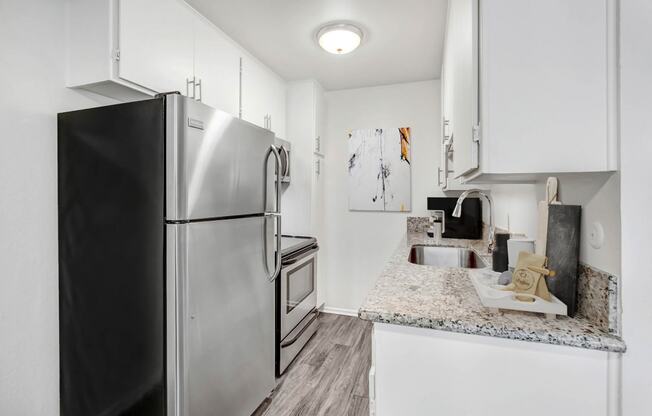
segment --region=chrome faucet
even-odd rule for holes
[[[491,196],[485,193],[478,189],[471,189],[463,192],[458,199],[452,215],[458,218],[461,216],[462,208],[462,204],[465,198],[467,198],[470,194],[475,193],[483,197],[487,200],[489,209],[489,224],[488,247],[488,252],[491,253],[493,252],[495,244],[495,240],[494,233],[495,235],[493,216],[492,208],[493,204],[493,200]]]

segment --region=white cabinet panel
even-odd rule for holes
[[[581,415],[608,416],[609,364],[611,359],[619,360],[618,355],[599,351],[474,335],[460,334],[429,329],[374,323],[372,367],[375,371],[370,380],[370,393],[375,393],[375,412],[376,416],[488,415],[520,416]]]
[[[449,127],[455,151],[454,156],[454,177],[458,177],[478,167],[478,157],[477,144],[474,140],[473,128],[477,123],[477,43],[474,37],[474,22],[477,18],[478,0],[457,0],[450,3],[451,9],[449,14],[450,22],[447,38],[449,53],[446,65],[449,66],[447,74],[450,85],[449,95],[450,111]]]
[[[244,119],[275,132],[278,137],[286,137],[286,82],[258,61],[201,15],[181,0],[66,0],[67,41],[68,45],[66,83],[67,87],[82,88],[120,100],[144,99],[160,92],[178,91],[238,117],[241,107]],[[240,76],[240,60],[242,56],[243,69],[242,80]],[[187,80],[195,80],[194,88]]]
[[[611,171],[617,169],[617,47],[617,0],[594,1],[536,0],[529,1],[511,0],[492,2],[481,0],[456,0],[449,3],[442,77],[443,115],[450,123],[454,152],[450,161],[454,172],[450,177],[458,177],[465,183],[485,183],[534,181],[555,173]]]
[[[540,0],[534,1],[504,0],[483,8],[481,26],[482,51],[483,135],[488,139],[485,169],[498,173],[603,171],[607,169],[607,84],[608,70],[607,47],[607,1],[583,0]]]
[[[244,56],[242,64],[242,118],[252,123],[262,127],[267,127],[267,116],[270,114],[269,95],[272,95],[270,82],[271,76],[264,67],[256,61],[248,56]]]
[[[326,108],[323,90],[319,84],[315,83],[315,146],[314,151],[322,155],[325,155],[325,150],[326,146],[325,142],[326,120]]]
[[[198,88],[196,98],[201,98],[202,102],[215,108],[229,113],[237,117],[239,113],[239,80],[240,50],[209,23],[202,18],[197,17],[197,23],[195,27],[195,60],[194,73],[196,78],[201,84],[200,91]]]
[[[287,90],[286,83],[275,74],[272,73],[270,79],[269,112],[271,117],[270,122],[271,123],[270,128],[279,137],[286,137],[286,102]]]
[[[186,95],[186,79],[193,76],[193,25],[195,17],[190,9],[179,0],[120,0],[119,5],[119,46],[120,50],[119,77],[157,92],[178,91]]]
[[[285,137],[285,108],[286,90],[285,83],[267,68],[249,56],[245,54],[242,65],[242,118],[250,122],[273,131],[279,137]]]

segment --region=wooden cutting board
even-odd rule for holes
[[[548,230],[549,208],[550,204],[560,204],[558,193],[558,179],[554,177],[549,177],[546,184],[546,193],[545,200],[538,203],[538,227],[537,238],[535,244],[535,254],[542,256],[546,256],[547,236]]]

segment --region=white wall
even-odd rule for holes
[[[4,128],[0,143],[0,415],[58,415],[59,384],[58,347],[57,195],[56,113],[64,111],[108,103],[108,99],[64,88],[64,0],[9,1],[1,0],[0,5],[0,123]]]
[[[628,349],[623,358],[623,415],[630,416],[649,414],[652,407],[652,303],[650,299],[652,292],[652,270],[649,265],[652,252],[652,195],[650,165],[652,158],[652,81],[652,3],[648,0],[621,0],[621,195],[622,229],[622,273],[623,333]]]
[[[589,173],[587,174],[571,174],[557,175],[560,184],[559,189],[560,197],[563,203],[582,205],[582,215],[580,245],[580,261],[620,277],[621,246],[620,241],[620,175],[616,173]],[[495,185],[491,187],[495,205],[495,219],[498,226],[507,230],[509,224],[510,231],[525,234],[532,238],[536,238],[537,230],[537,202],[545,199],[545,183],[519,185]],[[589,234],[594,221],[602,224],[606,239],[600,249],[593,248],[589,243]]]
[[[326,149],[328,168],[325,172],[325,235],[325,244],[328,248],[328,256],[322,256],[321,261],[327,261],[326,299],[328,307],[357,310],[405,233],[407,216],[427,216],[427,196],[444,196],[435,183],[439,157],[440,113],[440,80],[429,81],[368,88],[335,91],[326,93],[327,108]],[[358,128],[412,127],[412,213],[376,212],[351,212],[348,208],[348,173],[346,168],[348,158],[347,131]]]

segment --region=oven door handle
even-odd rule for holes
[[[281,344],[281,348],[284,348],[290,346],[295,343],[320,315],[320,311],[318,309],[314,309],[311,313],[315,314],[314,315],[306,325],[290,340]]]
[[[282,262],[282,266],[288,266],[296,263],[300,260],[310,255],[311,255],[319,250],[319,246],[309,250],[295,257],[293,257],[287,260],[283,260]]]

